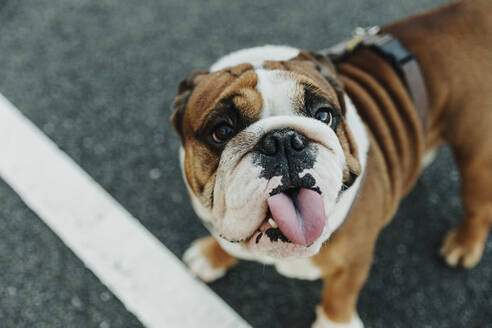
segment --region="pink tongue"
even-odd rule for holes
[[[308,245],[312,243],[321,235],[325,222],[325,216],[323,200],[320,194],[309,189],[301,188],[296,199],[292,199],[284,193],[280,193],[266,199],[272,215],[282,233],[291,241],[296,244],[304,245]]]

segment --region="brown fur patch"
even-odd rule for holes
[[[205,256],[213,268],[218,269],[227,269],[233,266],[237,263],[237,259],[224,251],[214,237],[209,236],[199,240],[199,244],[201,253]]]
[[[208,135],[203,136],[198,134],[213,122],[214,117],[224,111],[224,102],[229,101],[239,113],[240,116],[250,121],[255,121],[261,116],[262,98],[256,89],[257,77],[250,64],[242,64],[234,67],[225,69],[214,73],[194,75],[186,80],[185,87],[180,88],[181,93],[175,100],[183,107],[184,98],[183,94],[192,90],[191,95],[187,94],[188,98],[183,110],[180,128],[177,128],[181,133],[185,150],[185,159],[184,166],[186,178],[191,189],[195,195],[201,198],[205,205],[211,206],[213,201],[212,196],[215,175],[221,155],[209,144],[210,140],[206,140]],[[174,118],[174,122],[178,123],[178,119]]]

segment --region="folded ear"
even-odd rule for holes
[[[187,103],[195,87],[199,81],[200,76],[208,75],[208,72],[196,71],[189,74],[185,79],[181,81],[178,87],[178,93],[174,100],[172,107],[173,112],[170,118],[172,124],[174,129],[180,136],[183,142],[184,141],[183,128],[183,119]]]
[[[331,85],[335,91],[343,113],[345,116],[345,105],[343,93],[344,93],[344,89],[343,84],[337,75],[335,67],[329,58],[329,57],[316,53],[317,52],[303,50],[295,57],[291,60],[307,61],[312,62],[317,70]]]

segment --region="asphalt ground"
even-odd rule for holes
[[[155,235],[163,244],[180,257],[191,242],[206,233],[190,207],[182,181],[177,158],[179,141],[169,125],[170,106],[179,81],[191,70],[205,69],[223,54],[242,48],[266,44],[287,44],[306,49],[320,49],[344,39],[354,27],[386,23],[446,2],[425,0],[403,1],[352,0],[299,2],[294,0],[261,2],[199,1],[144,1],[128,0],[76,1],[48,0],[28,1],[0,0],[0,91]],[[492,244],[489,238],[482,263],[472,271],[447,268],[436,253],[443,235],[459,221],[462,211],[459,195],[459,176],[451,154],[446,148],[424,173],[411,193],[404,199],[394,221],[382,232],[378,241],[374,265],[369,279],[361,294],[358,309],[367,327],[492,327]],[[0,327],[139,327],[139,323],[124,307],[33,213],[26,208],[10,188],[0,182]],[[254,327],[308,327],[314,319],[314,307],[319,301],[321,282],[308,282],[284,278],[269,267],[250,262],[242,262],[224,278],[209,285]]]
[[[0,327],[98,327],[102,328],[117,327],[142,327],[135,317],[124,309],[122,305],[111,293],[53,233],[31,212],[5,183],[0,181],[0,271]]]

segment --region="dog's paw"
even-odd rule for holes
[[[226,272],[226,268],[215,268],[212,264],[210,260],[206,257],[203,251],[206,246],[207,248],[207,240],[204,238],[194,241],[189,248],[184,252],[183,259],[184,263],[188,266],[190,271],[198,278],[205,282],[211,282],[216,280],[224,276]]]
[[[458,228],[448,233],[444,240],[443,244],[440,250],[440,253],[449,266],[454,267],[461,265],[467,268],[471,268],[477,265],[482,256],[485,244],[481,238],[475,237],[475,239]]]
[[[334,322],[327,317],[324,310],[321,306],[317,306],[316,311],[316,321],[313,323],[312,328],[363,328],[364,326],[358,315],[356,314],[349,323],[338,323]]]
[[[275,264],[276,271],[287,277],[292,278],[308,280],[315,280],[320,278],[322,274],[320,268],[314,265],[311,258],[300,258],[298,259],[281,261]]]

